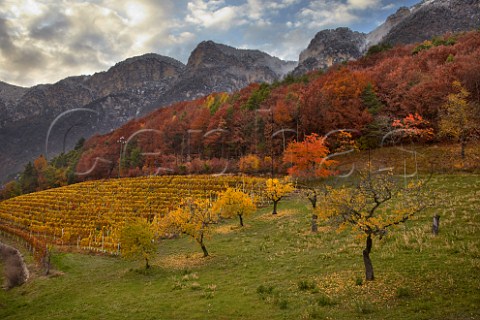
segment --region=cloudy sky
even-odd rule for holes
[[[421,0],[282,0],[276,1],[264,0],[77,0],[0,0],[0,81],[23,86],[30,86],[41,83],[52,83],[68,76],[87,74],[106,70],[112,65],[129,57],[151,52],[173,57],[185,63],[190,53],[198,43],[204,40],[211,40],[237,47],[259,49],[283,59],[297,60],[301,50],[305,48],[316,33],[323,29],[347,26],[357,31],[369,32],[402,6],[411,6]]]

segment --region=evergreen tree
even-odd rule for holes
[[[35,168],[31,162],[28,162],[24,169],[23,173],[21,174],[20,181],[21,189],[23,194],[31,193],[32,192],[36,191],[36,190],[38,186],[38,176],[37,172]]]

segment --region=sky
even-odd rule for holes
[[[172,57],[186,64],[191,52],[200,41],[210,40],[239,48],[258,49],[285,60],[297,60],[301,51],[306,48],[316,33],[322,30],[346,26],[356,31],[370,32],[400,7],[414,5],[421,0],[281,0],[277,1],[259,0],[92,0],[0,0],[0,81],[27,87],[43,83],[54,83],[68,76],[87,75],[102,71],[127,58],[151,52]]]

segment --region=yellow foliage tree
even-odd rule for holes
[[[401,224],[412,218],[417,213],[427,207],[430,201],[425,186],[427,181],[421,180],[404,185],[404,183],[396,180],[391,172],[361,174],[357,183],[352,186],[345,186],[328,190],[322,204],[318,207],[319,219],[330,221],[337,225],[339,232],[348,228],[366,238],[366,246],[362,253],[365,267],[366,280],[374,280],[373,266],[370,257],[373,241],[373,237],[377,236],[381,237],[386,234],[388,228]]]
[[[250,196],[242,191],[237,189],[232,188],[228,188],[225,191],[220,193],[216,202],[213,207],[213,212],[216,213],[225,218],[231,218],[237,216],[239,217],[240,224],[243,228],[244,224],[243,221],[243,217],[247,216],[256,211],[256,206],[254,202]]]
[[[295,190],[292,184],[286,180],[281,181],[278,179],[268,179],[266,182],[266,186],[264,192],[265,197],[273,202],[273,210],[272,214],[277,214],[277,206],[279,201],[285,196]]]
[[[480,134],[480,130],[479,126],[480,120],[480,107],[468,101],[469,92],[465,89],[464,89],[459,81],[455,81],[452,85],[456,92],[448,95],[446,103],[442,107],[440,111],[439,132],[441,136],[453,138],[461,144],[461,155],[462,159],[465,158],[465,150],[467,142]]]
[[[252,154],[250,154],[240,158],[239,165],[240,171],[243,173],[253,173],[257,172],[260,168],[261,162],[260,158],[256,155]]]
[[[156,246],[154,242],[154,234],[150,224],[142,220],[138,220],[126,224],[124,228],[121,231],[120,237],[121,249],[121,253],[122,257],[128,260],[137,260],[144,259],[146,269],[150,268],[149,262],[156,251]]]
[[[184,201],[177,209],[171,212],[164,218],[162,223],[164,232],[180,233],[185,234],[193,238],[200,246],[205,258],[209,255],[204,242],[205,239],[211,232],[212,225],[217,223],[218,219],[218,215],[214,214],[212,210],[212,202],[208,199],[193,199],[189,198]]]

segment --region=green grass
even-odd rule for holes
[[[218,232],[205,242],[212,257],[202,258],[199,246],[186,238],[162,241],[152,270],[143,271],[143,262],[129,262],[113,257],[58,253],[54,254],[52,259],[58,275],[49,277],[37,276],[23,286],[0,294],[0,319],[460,319],[480,319],[480,175],[443,175],[434,177],[432,181],[433,194],[437,194],[437,206],[422,213],[417,219],[389,232],[382,240],[374,239],[372,255],[376,279],[373,283],[363,281],[362,243],[349,233],[337,233],[326,225],[321,225],[319,234],[309,233],[309,208],[307,203],[299,199],[290,199],[279,204],[279,216],[271,217],[271,208],[263,208],[254,215],[245,219],[246,228],[238,228],[238,220],[230,220],[218,226]],[[435,238],[431,233],[431,220],[435,213],[440,214],[440,233]]]

